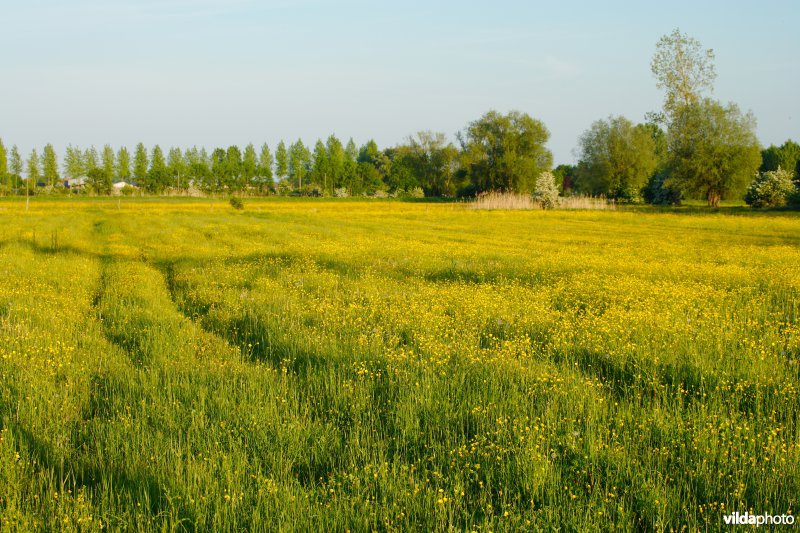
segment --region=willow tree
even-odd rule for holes
[[[58,168],[57,156],[52,144],[48,143],[43,150],[43,176],[46,184],[53,187],[57,185],[60,179]]]
[[[612,116],[605,120],[597,120],[579,139],[580,156],[575,185],[583,192],[594,195],[603,195],[619,199],[631,200],[637,198],[658,165],[658,158],[655,139],[647,126],[636,126],[623,116]]]
[[[722,199],[743,193],[761,163],[761,154],[755,131],[755,120],[751,113],[743,114],[735,104],[725,106],[711,99],[704,99],[695,103],[680,106],[676,111],[667,134],[668,146],[670,157],[670,173],[664,185],[674,186],[685,193],[699,195],[706,199],[709,206],[717,207]]]
[[[513,111],[505,115],[491,110],[479,119],[469,124],[465,132],[459,136],[462,142],[464,167],[476,192],[495,190],[500,191],[531,192],[540,173],[551,168],[552,162],[552,153],[545,146],[550,136],[549,132],[542,122],[524,113]]]

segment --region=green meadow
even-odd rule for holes
[[[222,200],[157,199],[53,200],[34,198],[28,211],[19,199],[0,201],[0,520],[1,530],[262,531],[504,531],[508,530],[619,531],[719,530],[728,512],[795,514],[800,484],[800,216],[789,212],[752,213],[740,208],[513,211],[468,209],[465,204],[360,200],[246,199],[243,211]]]

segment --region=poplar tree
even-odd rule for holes
[[[245,148],[242,163],[242,174],[243,188],[246,189],[254,184],[255,179],[258,172],[258,156],[252,143],[249,143]]]
[[[141,142],[137,144],[134,156],[133,176],[137,183],[141,187],[145,187],[147,181],[148,167],[149,164],[147,151],[144,145]]]
[[[83,153],[79,148],[67,145],[64,161],[64,172],[67,177],[71,179],[76,179],[86,174]]]
[[[172,147],[168,154],[167,165],[168,173],[170,177],[171,185],[174,185],[178,189],[182,189],[186,187],[187,167],[186,160],[181,152],[180,148]]]
[[[157,193],[163,190],[168,177],[166,162],[162,150],[159,145],[155,145],[152,151],[149,169],[147,173],[146,188],[149,192]]]
[[[318,140],[315,145],[314,152],[312,157],[313,163],[313,179],[322,186],[322,189],[326,194],[328,190],[329,172],[329,166],[326,147],[324,143],[320,140]]]
[[[117,151],[116,162],[116,171],[117,175],[121,180],[128,181],[131,177],[130,154],[126,147],[122,147]]]
[[[10,175],[8,169],[8,164],[6,148],[0,138],[0,178],[5,178],[7,188],[10,190]]]
[[[15,185],[22,179],[23,169],[23,162],[17,146],[18,145],[13,145],[11,150],[11,154],[9,168],[10,166],[11,173],[14,178]]]
[[[288,174],[288,156],[285,144],[282,139],[277,146],[275,155],[276,169],[277,178],[280,180],[285,178]]]
[[[57,156],[53,146],[49,143],[43,148],[43,176],[47,185],[52,186],[56,186],[60,178],[58,170]]]
[[[263,191],[264,185],[270,185],[273,181],[273,163],[274,165],[273,157],[267,144],[265,143],[261,146],[261,151],[259,159],[259,188]]]
[[[235,145],[229,147],[226,152],[226,161],[225,168],[226,182],[229,188],[234,189],[242,189],[242,159],[240,149]]]
[[[92,146],[85,150],[83,159],[84,161],[84,170],[88,176],[89,171],[94,169],[99,168],[99,157],[97,151],[94,146]]]
[[[102,168],[104,176],[107,181],[111,180],[113,184],[113,180],[115,167],[115,153],[110,145],[106,144],[103,149],[102,158]]]
[[[310,157],[310,153],[300,138],[294,143],[292,144],[289,150],[289,171],[290,181],[296,184],[297,189],[301,191],[303,179],[307,173],[307,167]]]
[[[330,177],[330,194],[336,188],[344,187],[343,179],[345,162],[345,153],[344,148],[340,140],[334,135],[330,135],[326,141],[326,151],[328,163],[328,170]]]
[[[32,188],[36,186],[41,175],[40,160],[37,151],[33,149],[27,162],[26,197],[26,211],[28,208],[28,199],[32,192]]]
[[[8,168],[7,153],[5,146],[0,138],[0,175],[4,175],[8,172]]]

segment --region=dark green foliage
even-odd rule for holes
[[[148,159],[147,151],[143,143],[138,143],[135,152],[134,161],[133,176],[138,186],[145,187],[147,183]]]
[[[225,185],[228,189],[240,191],[244,189],[243,172],[243,163],[241,151],[238,146],[229,146],[226,152],[226,158],[224,168],[224,180]]]
[[[447,142],[444,133],[418,132],[415,137],[409,137],[406,144],[396,147],[391,153],[391,170],[387,178],[392,189],[409,191],[419,186],[423,188],[428,196],[455,196],[460,190],[462,185],[458,171],[458,151],[455,146]]]
[[[275,155],[276,173],[278,180],[285,178],[288,174],[288,155],[287,150],[285,144],[282,139],[277,146]]]
[[[580,160],[576,175],[576,189],[583,193],[595,196],[602,196],[629,201],[636,200],[640,197],[642,189],[657,168],[659,162],[652,130],[647,126],[635,126],[626,117],[613,117],[597,121],[580,137]]]
[[[775,171],[780,168],[794,174],[795,178],[800,176],[800,145],[791,140],[788,140],[779,147],[772,145],[761,152],[762,156],[762,160],[760,172]]]
[[[573,189],[575,182],[577,167],[573,165],[560,164],[553,170],[553,174],[556,178],[559,189],[562,192],[569,191]]]
[[[515,111],[502,115],[495,111],[490,111],[479,119],[471,123],[461,137],[463,153],[462,157],[464,168],[476,192],[496,191],[532,192],[536,177],[544,170],[549,170],[552,165],[552,154],[545,146],[551,135],[543,123],[526,114]]]
[[[704,99],[694,104],[682,106],[676,111],[668,132],[668,144],[670,155],[670,175],[665,181],[666,186],[705,198],[710,206],[717,207],[721,199],[740,196],[759,166],[761,159],[759,146],[755,134],[755,119],[749,114],[743,114],[735,104],[724,105],[709,99]]]
[[[103,169],[95,167],[91,169],[87,172],[87,186],[92,193],[100,195],[110,195],[113,188],[113,183],[111,177],[107,175]]]
[[[244,208],[244,203],[242,199],[238,197],[231,197],[229,201],[230,204],[234,209],[239,210],[243,210]]]
[[[102,158],[102,168],[104,173],[112,182],[115,174],[115,153],[110,145],[106,144],[103,149]]]
[[[158,144],[153,149],[151,154],[150,165],[144,185],[144,189],[148,192],[153,193],[160,193],[168,186],[169,176],[167,167],[162,150]]]
[[[682,195],[680,190],[666,184],[665,181],[669,176],[668,169],[653,174],[643,190],[643,199],[648,203],[656,205],[680,205],[682,199]]]

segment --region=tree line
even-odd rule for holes
[[[0,176],[6,193],[14,191],[22,193],[65,190],[69,183],[82,180],[96,193],[110,193],[114,182],[126,181],[152,194],[195,188],[207,192],[325,196],[349,196],[387,193],[434,196],[468,195],[487,190],[531,190],[538,174],[552,166],[552,154],[545,146],[550,134],[542,122],[515,111],[504,115],[492,111],[470,124],[459,137],[460,148],[448,141],[444,133],[419,132],[400,145],[381,150],[373,139],[358,148],[352,138],[345,144],[333,134],[309,148],[299,139],[288,146],[281,140],[273,150],[265,143],[258,149],[250,143],[243,150],[236,146],[209,150],[195,147],[184,150],[174,147],[165,152],[158,144],[149,150],[140,142],[131,153],[125,146],[115,151],[109,144],[99,151],[94,147],[83,149],[69,145],[60,166],[53,146],[49,143],[40,155],[35,148],[24,162],[15,144],[8,152],[0,139]]]
[[[490,191],[532,193],[541,174],[552,169],[553,155],[546,146],[551,133],[541,121],[518,111],[502,114],[492,110],[463,128],[452,144],[443,133],[421,131],[395,147],[380,149],[372,139],[358,148],[352,138],[345,144],[335,134],[308,147],[300,139],[289,145],[281,140],[273,150],[267,145],[246,147],[170,149],[166,152],[158,145],[148,149],[140,142],[131,153],[128,149],[67,147],[61,165],[52,144],[45,145],[41,155],[34,149],[24,162],[16,146],[7,150],[0,139],[0,190],[6,194],[64,190],[65,183],[84,181],[88,189],[99,194],[110,193],[114,182],[125,181],[152,195],[194,189],[209,193],[272,194],[322,196],[393,195],[467,197]],[[793,181],[800,173],[800,145],[791,140],[762,150],[755,134],[755,118],[732,104],[724,104],[708,97],[716,77],[713,50],[704,50],[698,41],[676,30],[658,41],[650,68],[665,96],[662,111],[648,113],[644,122],[636,124],[621,115],[595,121],[578,139],[577,165],[559,165],[553,171],[562,192],[605,197],[619,201],[676,204],[687,198],[699,197],[716,207],[722,199],[745,196],[752,205],[781,205],[781,198],[800,197]]]

